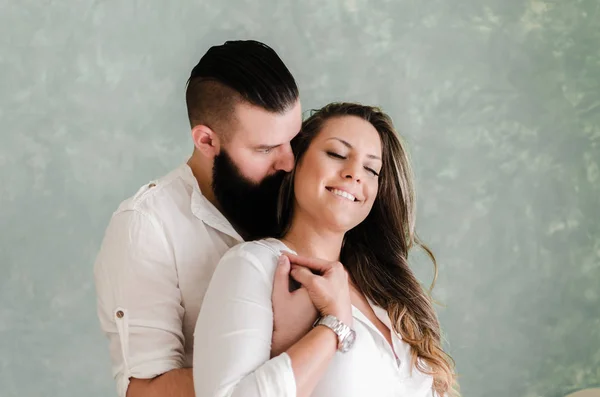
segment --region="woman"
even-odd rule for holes
[[[282,186],[279,209],[282,231],[280,237],[241,244],[231,249],[219,263],[205,297],[196,328],[194,354],[194,382],[197,396],[315,396],[319,397],[386,396],[440,396],[453,393],[455,382],[452,360],[441,348],[439,323],[429,298],[408,266],[408,250],[419,242],[414,234],[415,212],[412,175],[408,158],[389,117],[375,108],[354,104],[329,104],[308,118],[292,144],[297,165]],[[273,324],[271,297],[274,273],[290,267],[288,256],[292,258],[291,276],[306,289],[322,319],[307,334],[280,355],[269,358]],[[321,259],[317,261],[299,263],[293,254]],[[432,253],[424,247],[435,263]]]

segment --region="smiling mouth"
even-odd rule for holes
[[[355,202],[360,201],[356,199],[356,197],[349,193],[342,190],[337,189],[328,187],[326,187],[327,190],[332,193],[342,198],[344,198],[348,200],[348,201]]]

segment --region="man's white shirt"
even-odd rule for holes
[[[94,266],[97,295],[97,307],[101,328],[109,340],[112,368],[119,396],[125,396],[130,377],[149,379],[174,369],[192,366],[194,331],[203,298],[217,264],[226,251],[243,240],[227,220],[202,194],[189,166],[183,164],[169,174],[140,188],[136,194],[123,202],[112,216]]]

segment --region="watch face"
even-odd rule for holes
[[[356,338],[356,334],[354,330],[350,330],[350,332],[344,340],[343,340],[342,344],[341,349],[342,352],[346,352],[350,350],[354,343]]]

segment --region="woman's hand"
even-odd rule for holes
[[[308,258],[286,253],[285,254],[291,262],[291,276],[303,286],[308,292],[308,294],[314,305],[321,315],[333,315],[348,326],[352,326],[352,317],[351,304],[347,271],[340,262],[330,262],[313,258]]]

